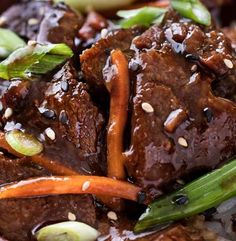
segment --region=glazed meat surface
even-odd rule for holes
[[[231,74],[234,82],[235,76],[232,69],[235,64],[235,54],[227,37],[221,32],[212,27],[202,28],[192,23],[182,23],[179,16],[170,12],[161,27],[153,26],[127,44],[131,50],[131,54],[126,54],[129,61],[132,90],[131,111],[131,132],[126,134],[131,136],[130,149],[127,153],[126,167],[129,175],[141,186],[149,190],[153,197],[162,193],[161,187],[176,179],[198,170],[209,170],[235,155],[236,115],[236,107],[234,103],[226,99],[215,97],[211,85],[219,79],[226,82]],[[92,48],[86,51],[81,57],[82,69],[87,80],[95,82],[96,86],[101,86],[101,79],[104,84],[110,81],[104,77],[111,76],[112,72],[104,76],[104,68],[107,72],[106,61],[100,61],[100,65],[93,69],[93,74],[87,67],[98,61],[104,55],[104,43],[108,46],[112,46],[117,40],[116,35],[110,35],[105,39],[100,41]],[[225,96],[230,97],[230,93],[226,90]],[[120,47],[115,44],[113,49]],[[99,76],[98,81],[94,76]],[[92,60],[87,56],[93,56]]]

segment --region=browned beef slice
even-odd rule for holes
[[[91,87],[95,89],[102,90],[105,88],[106,81],[109,81],[107,74],[105,69],[104,69],[109,60],[110,51],[117,48],[121,49],[127,56],[127,57],[132,56],[133,52],[130,48],[133,38],[141,34],[142,30],[140,29],[128,29],[126,30],[117,30],[110,33],[106,38],[102,39],[95,43],[93,47],[84,51],[80,57],[81,63],[81,67],[85,78],[88,83]]]
[[[47,12],[50,7],[51,4],[47,1],[27,1],[29,2],[25,2],[13,5],[2,14],[1,17],[5,19],[5,20],[2,26],[10,29],[18,34],[22,37],[26,39],[28,39],[35,40],[37,36],[39,29],[40,24],[43,18],[45,13]]]
[[[232,71],[224,62],[225,57],[234,63],[234,69],[236,64],[233,52],[227,38],[222,33],[212,29],[203,29],[191,23],[180,23],[176,17],[167,17],[173,21],[167,21],[162,28],[154,26],[132,42],[138,50],[134,62],[142,63],[142,67],[134,73],[136,77],[134,92],[131,139],[131,147],[126,165],[129,174],[136,179],[138,184],[149,189],[152,194],[158,194],[158,187],[197,169],[203,169],[208,170],[215,167],[220,163],[227,160],[236,154],[236,105],[228,100],[217,97],[212,94],[211,83],[217,78],[223,75],[229,75]],[[149,103],[153,108],[153,112],[149,113],[142,107],[142,103]],[[189,53],[194,55],[194,63],[189,60]],[[194,66],[196,61],[198,67]]]
[[[10,241],[25,241],[30,240],[26,237],[35,226],[45,222],[54,221],[63,221],[68,220],[68,213],[70,212],[74,214],[78,220],[94,226],[96,218],[95,210],[93,204],[92,198],[87,195],[67,195],[65,196],[61,196],[45,197],[29,199],[18,199],[0,200],[0,236],[2,236]],[[32,164],[27,160],[13,159],[15,160],[8,159],[1,155],[0,158],[0,166],[1,170],[0,175],[0,182],[1,184],[19,180],[20,179],[48,175],[47,171],[40,169]]]
[[[77,36],[79,28],[82,26],[83,20],[81,15],[76,13],[69,8],[68,6],[63,3],[58,3],[60,4],[55,5],[48,10],[45,15],[41,23],[37,39],[37,42],[42,43],[64,43],[71,47],[71,48],[75,48],[74,43],[76,35]]]
[[[4,126],[5,130],[9,130],[15,127],[24,129],[28,132],[32,133],[43,141],[45,148],[45,155],[64,164],[82,173],[95,173],[100,174],[105,169],[105,165],[101,157],[101,147],[99,143],[99,138],[101,134],[101,130],[103,123],[103,118],[92,102],[88,93],[86,84],[77,81],[77,74],[71,63],[68,63],[52,77],[47,76],[40,80],[32,82],[28,88],[24,86],[30,84],[23,82],[13,83],[7,92],[3,95],[2,102],[4,107],[3,112],[10,106],[13,110],[13,115],[7,120],[3,118]],[[45,133],[46,128],[50,128],[55,132],[56,138],[52,141]],[[27,89],[21,93],[22,86]],[[17,97],[17,101],[12,101]],[[26,92],[26,96],[22,95]]]
[[[6,20],[3,23],[3,27],[9,28],[18,34],[22,37],[28,40],[36,40],[41,43],[65,43],[71,47],[74,47],[74,40],[78,32],[79,26],[80,28],[83,22],[81,15],[78,14],[71,10],[68,6],[63,3],[53,5],[48,1],[29,1],[21,3],[11,6],[7,11],[3,13],[1,17]]]

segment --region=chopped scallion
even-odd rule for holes
[[[172,194],[162,198],[156,201],[149,206],[147,210],[140,218],[138,222],[135,227],[135,232],[140,232],[152,228],[159,227],[175,221],[195,215],[211,208],[217,206],[224,201],[236,195],[236,160],[233,161],[218,169],[198,179],[187,185],[180,190]]]

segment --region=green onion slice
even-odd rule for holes
[[[217,206],[224,201],[236,195],[236,159],[219,169],[216,170],[200,178],[187,185],[180,190],[172,194],[162,198],[156,201],[150,205],[146,211],[140,218],[138,222],[135,227],[135,232],[140,232],[150,228],[161,227],[161,225],[165,225],[175,221],[195,215],[211,208]]]
[[[4,58],[8,57],[10,53],[11,53],[17,49],[25,46],[26,44],[22,39],[13,32],[10,30],[2,28],[0,28],[0,58]]]
[[[8,80],[14,78],[24,78],[29,79],[33,75],[38,75],[47,73],[73,56],[73,52],[67,45],[63,44],[52,44],[44,45],[36,44],[34,45],[28,45],[22,48],[20,48],[13,52],[7,59],[0,63],[0,78]]]
[[[70,221],[66,221],[68,222],[56,223],[58,224],[49,225],[41,229],[36,233],[36,237],[38,241],[94,241],[98,238],[99,234],[99,232],[95,229],[88,225],[80,222]]]
[[[172,3],[172,7],[184,17],[191,19],[198,23],[208,26],[211,24],[211,16],[209,12],[205,6],[198,0],[172,0],[171,3]]]
[[[118,11],[117,14],[120,17],[124,19],[120,21],[120,24],[122,28],[129,28],[136,25],[146,26],[147,27],[154,23],[159,24],[163,21],[164,16],[167,11],[167,10],[163,8],[151,7],[143,7],[143,8],[132,10],[126,10]]]
[[[11,131],[6,133],[5,136],[7,142],[11,147],[13,149],[17,152],[25,156],[33,156],[38,154],[42,152],[43,151],[43,147],[42,143],[37,140],[34,136],[21,132],[23,131],[17,130],[13,130]]]

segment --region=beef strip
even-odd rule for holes
[[[191,21],[186,22],[178,15],[170,11],[166,16],[162,26],[155,25],[139,36],[133,39],[132,43],[127,43],[127,38],[117,45],[117,35],[111,35],[100,41],[90,49],[85,51],[81,56],[82,68],[86,80],[99,88],[107,82],[106,77],[112,74],[112,68],[103,68],[110,59],[104,53],[105,46],[111,49],[119,48],[124,51],[123,45],[125,44],[125,50],[131,46],[131,54],[127,56],[129,62],[132,91],[131,145],[127,153],[126,167],[129,175],[137,184],[147,189],[153,198],[164,191],[161,187],[166,186],[169,182],[198,170],[209,170],[216,167],[220,163],[227,160],[235,155],[236,117],[236,105],[227,99],[216,97],[213,93],[212,84],[220,80],[225,83],[231,76],[235,82],[234,70],[236,65],[234,53],[229,39],[220,31],[211,26],[207,28],[197,25]],[[233,99],[232,93],[225,89],[226,93],[219,92],[219,96]],[[151,113],[142,108],[143,103],[152,104]],[[110,70],[107,75],[103,76],[104,70]],[[116,33],[120,33],[127,30],[120,30]],[[126,131],[126,139],[130,137]]]
[[[109,81],[109,73],[106,72],[106,64],[109,64],[109,59],[110,51],[117,48],[121,49],[126,55],[128,59],[132,56],[133,52],[130,48],[132,40],[137,36],[144,30],[139,28],[133,28],[135,29],[119,30],[115,30],[109,33],[107,37],[98,41],[92,48],[86,49],[80,57],[81,63],[81,68],[83,72],[84,77],[91,88],[96,90],[95,92],[99,94],[106,91],[105,84],[106,86],[106,80]]]
[[[29,1],[17,4],[16,4],[11,7],[5,12],[1,16],[1,18],[6,20],[1,23],[3,27],[10,29],[15,32],[22,37],[27,40],[36,40],[40,43],[64,43],[71,47],[75,49],[74,42],[75,38],[77,35],[78,29],[82,26],[83,20],[81,15],[74,12],[68,6],[63,3],[52,5],[50,1]]]
[[[37,38],[37,42],[42,43],[64,43],[66,44],[75,50],[75,37],[77,36],[79,28],[82,26],[83,20],[82,16],[78,13],[76,13],[69,8],[68,6],[63,3],[59,3],[59,4],[52,6],[46,13],[41,23],[39,31]]]
[[[206,29],[201,28],[192,23],[182,23],[177,15],[169,13],[162,27],[154,26],[132,42],[138,50],[134,58],[137,62],[142,63],[142,69],[135,72],[136,79],[134,91],[131,140],[131,148],[126,165],[128,172],[142,187],[148,188],[152,195],[160,195],[158,187],[166,185],[171,181],[199,169],[210,170],[235,155],[236,117],[236,106],[233,102],[214,96],[212,92],[211,83],[218,78],[232,74],[231,66],[225,65],[225,59],[230,60],[235,67],[236,63],[230,43],[223,33],[212,28]],[[153,113],[147,113],[141,103],[150,103],[153,109]]]
[[[68,220],[68,213],[70,212],[74,214],[79,222],[81,221],[93,226],[95,225],[96,215],[92,197],[88,195],[65,195],[61,196],[57,196],[28,199],[18,199],[0,200],[0,235],[7,239],[9,241],[24,241],[29,240],[28,235],[33,228],[39,224],[51,221],[63,221]],[[49,174],[47,171],[31,163],[26,159],[15,159],[13,160],[0,155],[0,166],[1,170],[0,175],[0,184],[4,184],[15,181],[18,181],[22,179],[39,176],[44,176]]]
[[[36,40],[40,25],[41,21],[42,21],[45,14],[49,9],[51,5],[50,2],[46,1],[28,1],[26,2],[25,2],[13,5],[8,9],[1,15],[1,18],[5,19],[5,20],[2,25],[4,27],[10,29],[15,32],[22,37],[28,40]]]
[[[101,156],[101,152],[104,151],[100,144],[99,140],[101,133],[103,122],[102,116],[92,102],[88,93],[86,84],[78,82],[76,71],[71,63],[68,63],[53,76],[45,76],[41,80],[29,82],[19,81],[13,82],[6,93],[2,96],[3,109],[2,114],[8,108],[12,108],[13,112],[12,116],[8,118],[3,118],[3,125],[6,131],[16,128],[21,128],[34,135],[43,141],[45,147],[44,154],[49,158],[56,160],[80,173],[95,174],[100,175],[105,172],[105,161]],[[46,129],[51,128],[55,133],[55,139],[46,135]]]

